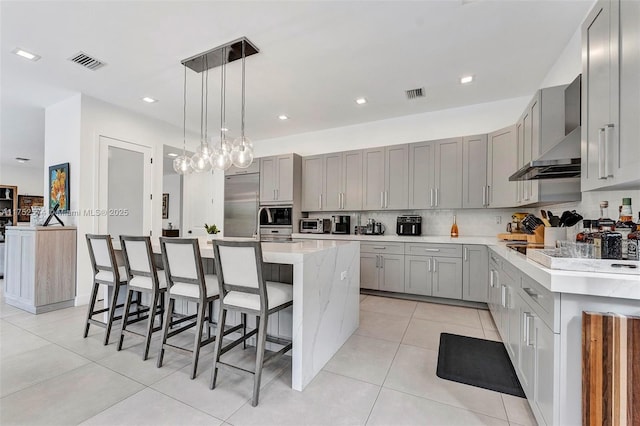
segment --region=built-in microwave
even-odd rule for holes
[[[259,209],[259,221],[260,227],[292,227],[292,206],[264,206]]]

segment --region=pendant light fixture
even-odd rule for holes
[[[201,78],[201,104],[200,127],[200,145],[193,156],[191,158],[191,165],[194,171],[198,173],[210,171],[212,166],[211,163],[211,158],[213,154],[213,151],[208,143],[207,119],[208,115],[208,78],[209,68],[207,67],[206,72],[203,72]],[[205,64],[208,60],[205,56]]]
[[[245,135],[245,58],[259,52],[258,48],[249,41],[245,36],[226,44],[186,59],[181,62],[185,67],[184,98],[184,115],[183,124],[184,130],[183,155],[174,159],[174,170],[180,174],[209,171],[212,167],[218,170],[226,170],[233,164],[240,168],[249,167],[253,161],[253,144]],[[192,157],[186,156],[186,71],[187,67],[198,73],[203,73],[201,84],[201,116],[200,145]],[[226,137],[226,64],[242,58],[242,93],[241,134],[233,143]],[[208,70],[221,65],[221,92],[220,139],[218,143],[208,144]]]
[[[191,164],[191,158],[186,155],[186,94],[187,86],[186,67],[185,65],[184,73],[183,96],[183,151],[182,155],[175,158],[173,162],[173,167],[175,172],[181,175],[185,175],[190,174],[193,170]]]
[[[242,49],[242,74],[241,78],[242,82],[241,119],[241,135],[233,141],[231,156],[233,165],[239,168],[247,168],[252,164],[254,155],[253,150],[253,144],[249,138],[245,136],[245,60],[246,58],[245,45],[243,42]]]
[[[231,153],[231,146],[226,137],[226,132],[221,129],[226,129],[226,60],[223,60],[221,67],[221,89],[220,124],[220,144],[214,151],[211,161],[213,168],[219,170],[228,170],[232,164]],[[227,59],[227,47],[222,47],[222,54],[223,58]]]

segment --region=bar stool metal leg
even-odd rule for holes
[[[88,311],[84,333],[84,337],[85,339],[88,335],[89,329],[91,325],[90,320],[92,317],[95,308],[95,304],[97,299],[97,295],[99,287],[99,284],[94,282],[90,301]]]
[[[252,401],[252,406],[257,406],[259,398],[260,387],[264,356],[266,340],[268,317],[266,314],[265,317],[260,321],[259,330],[257,338],[257,342],[256,365],[254,379],[254,385]]]
[[[120,332],[119,339],[117,347],[117,351],[120,351],[122,348],[124,337],[124,331],[126,330],[126,326],[128,321],[130,307],[132,299],[132,291],[127,291],[127,295],[122,316],[122,326]]]
[[[192,365],[191,379],[195,379],[199,357],[199,354],[201,345],[200,344],[202,337],[202,327],[204,323],[205,314],[207,306],[207,303],[198,303],[198,313],[196,325],[196,329],[194,345]],[[209,326],[205,324],[208,327]]]
[[[219,338],[216,338],[214,345],[214,359],[213,363],[211,379],[210,384],[210,389],[214,389],[216,383],[218,370],[217,366],[217,362],[220,358],[222,346],[222,333],[218,333]],[[218,326],[219,330],[224,330],[226,319],[226,310],[221,308],[219,313],[218,320]]]
[[[115,316],[115,312],[117,308],[117,297],[118,299],[120,285],[117,282],[113,287],[113,294],[111,300],[111,305],[108,314],[109,318],[106,326],[106,330],[103,344],[106,345],[108,344],[113,323]]]
[[[158,368],[162,367],[164,352],[165,351],[164,346],[167,340],[167,338],[171,324],[171,320],[173,313],[174,305],[175,301],[171,298],[169,298],[168,306],[165,312],[164,321],[164,327],[162,336],[161,347],[158,357],[157,364]]]

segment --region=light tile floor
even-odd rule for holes
[[[141,361],[142,342],[134,337],[127,337],[122,352],[115,351],[118,326],[108,346],[101,345],[103,329],[92,327],[88,339],[81,338],[86,307],[71,308],[35,316],[6,305],[0,293],[0,425],[145,425],[271,425],[336,425],[340,424],[399,425],[536,425],[526,400],[441,379],[436,376],[438,340],[440,332],[451,332],[470,336],[500,340],[488,311],[361,295],[360,327],[309,386],[302,393],[291,390],[290,363],[286,357],[265,370],[259,407],[250,406],[252,380],[221,370],[216,390],[209,390],[213,344],[203,349],[197,379],[189,380],[190,359],[171,352],[165,353],[165,366],[156,369],[158,338],[154,338],[150,359]],[[251,366],[253,352],[237,348],[229,353],[239,362]],[[184,336],[184,343],[189,344],[191,336]]]

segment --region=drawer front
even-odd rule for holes
[[[498,269],[498,270],[502,269],[502,258],[490,249],[489,250],[489,259],[490,263],[493,263]]]
[[[390,254],[404,254],[404,243],[388,243],[380,242],[382,243],[368,242],[361,242],[360,247],[360,251],[363,253]]]
[[[437,257],[455,257],[462,258],[462,245],[458,244],[445,244],[423,243],[405,243],[405,254],[410,255],[417,255]]]
[[[514,267],[514,266],[507,262],[502,262],[502,271],[511,277],[512,280],[515,281],[519,282],[520,280],[520,274],[517,268]]]
[[[536,312],[540,317],[550,328],[554,329],[554,298],[553,293],[544,288],[543,286],[524,274],[521,281],[522,292],[522,296]]]

